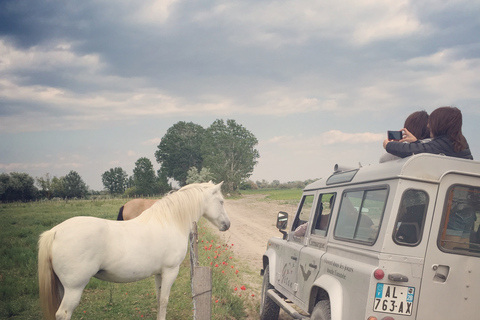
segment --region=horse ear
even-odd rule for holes
[[[223,183],[223,181],[221,182],[216,185],[215,186],[214,192],[222,190],[221,189],[221,187]]]

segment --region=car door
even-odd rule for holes
[[[295,219],[292,225],[292,228],[287,241],[280,258],[281,262],[277,268],[279,283],[280,286],[293,295],[295,295],[298,290],[298,281],[297,270],[299,262],[300,253],[305,245],[305,233],[301,234],[298,230],[302,230],[306,231],[308,228],[308,223],[313,207],[315,195],[311,193],[309,194],[304,194],[299,205]]]
[[[480,315],[480,308],[477,300],[480,295],[480,233],[479,229],[480,217],[480,177],[457,174],[447,174],[442,179],[439,187],[428,247],[426,254],[417,314],[417,319],[429,319],[433,317],[438,320],[463,319],[478,319]]]
[[[299,289],[296,295],[297,295],[298,299],[304,303],[306,309],[310,293],[310,289],[315,281],[318,277],[320,272],[320,265],[321,257],[325,252],[327,240],[326,239],[335,197],[335,193],[325,193],[318,196],[316,201],[315,214],[312,219],[312,227],[308,229],[309,237],[306,246],[301,250],[300,255],[299,263],[297,271],[298,276],[297,277]]]

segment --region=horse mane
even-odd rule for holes
[[[181,230],[188,234],[191,230],[192,222],[197,220],[203,215],[205,194],[210,189],[215,186],[213,183],[198,183],[185,186],[177,191],[167,195],[153,204],[150,208],[146,210],[136,218],[134,220],[145,223],[148,223],[152,219],[161,225],[168,226],[175,225]]]

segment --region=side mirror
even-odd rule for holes
[[[288,213],[281,211],[279,213],[278,211],[276,227],[280,230],[284,230],[287,228],[288,220]]]
[[[284,231],[287,227],[288,221],[288,213],[281,211],[277,213],[277,221],[276,226],[283,235],[283,240],[287,239],[287,233],[288,232]]]

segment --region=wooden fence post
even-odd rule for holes
[[[190,236],[190,254],[191,276],[191,285],[193,301],[193,320],[211,320],[211,308],[212,286],[212,271],[210,267],[200,267],[198,261],[198,235],[196,222],[194,222]]]

